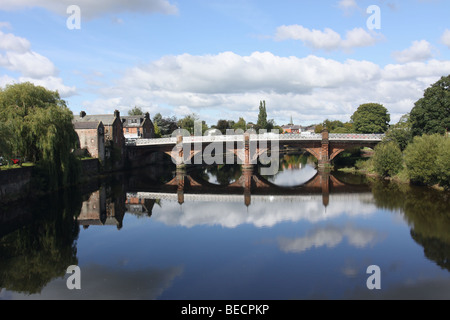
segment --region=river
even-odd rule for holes
[[[173,167],[150,167],[131,172],[126,172],[32,201],[24,200],[0,209],[0,299],[69,299],[236,300],[345,299],[450,299],[450,208],[449,194],[431,189],[371,180],[361,176],[334,172],[320,176],[309,158],[303,155],[291,155],[281,158],[279,174],[269,177],[260,176],[257,169],[244,171],[239,165],[199,167],[176,171]],[[80,289],[70,289],[68,267],[78,265]]]

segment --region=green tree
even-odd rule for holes
[[[178,121],[176,117],[171,117],[163,118],[161,114],[157,113],[153,118],[153,123],[157,125],[161,131],[161,135],[164,136],[171,135],[178,127]]]
[[[154,128],[154,133],[156,138],[161,138],[162,134],[161,135],[161,131],[159,127],[156,122],[153,122]]]
[[[449,129],[450,125],[450,75],[446,77],[443,77],[438,81],[425,90],[423,98],[419,99],[412,110],[410,116],[412,132],[413,136],[420,136],[424,134],[432,134],[436,133],[443,134]]]
[[[399,146],[402,152],[404,151],[409,143],[411,142],[413,137],[411,127],[411,123],[409,120],[409,114],[405,114],[407,115],[402,116],[398,123],[390,127],[386,134],[385,141],[395,141]]]
[[[190,134],[194,134],[195,123],[198,121],[199,121],[199,117],[194,113],[191,114],[186,116],[178,121],[178,127],[179,127],[186,130],[190,132]]]
[[[267,118],[266,105],[265,101],[260,101],[259,111],[258,118],[256,126],[257,128],[255,129],[259,130],[263,129],[267,129],[268,121],[267,123]]]
[[[244,118],[240,117],[238,121],[234,124],[233,129],[236,130],[240,130],[238,129],[245,131],[247,130],[247,126],[246,122]]]
[[[78,175],[78,164],[72,152],[76,147],[78,138],[72,123],[73,115],[66,105],[65,101],[61,99],[58,92],[51,91],[27,82],[19,84],[9,85],[4,89],[0,91],[0,122],[9,123],[14,138],[11,148],[13,153],[36,163],[42,172],[43,182],[42,188],[53,189],[74,182]]]
[[[442,144],[438,152],[436,159],[436,163],[437,179],[440,185],[446,189],[450,189],[450,138],[446,138],[440,143]]]
[[[223,133],[221,134],[226,134],[226,130],[233,128],[230,125],[229,121],[223,119],[219,119],[221,120],[218,120],[217,125],[215,127]]]
[[[386,132],[389,126],[390,116],[387,109],[383,105],[375,103],[368,103],[360,105],[351,118],[354,128],[357,133],[382,133]]]
[[[139,107],[135,106],[134,108],[128,111],[128,115],[131,116],[144,115],[144,114],[143,110]]]
[[[6,161],[11,158],[14,141],[14,137],[12,133],[12,129],[8,123],[4,123],[0,122],[0,157],[3,157],[5,161]]]
[[[378,144],[375,148],[375,153],[373,157],[373,164],[375,172],[384,177],[391,177],[395,175],[402,169],[403,165],[403,156],[399,146],[396,142],[392,141],[382,143]]]
[[[323,130],[325,126],[329,132],[332,133],[350,133],[354,132],[353,128],[353,124],[349,122],[344,123],[338,120],[331,120],[327,119],[321,124],[319,124],[315,126],[315,133],[321,133]]]
[[[413,183],[428,185],[432,185],[438,182],[438,177],[439,173],[436,160],[441,148],[444,148],[444,143],[446,138],[438,134],[432,135],[424,135],[420,137],[418,136],[414,137],[413,142],[409,144],[405,150],[404,155],[407,170],[409,177]]]

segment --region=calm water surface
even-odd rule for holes
[[[274,177],[263,177],[254,172],[244,171],[238,166],[200,168],[177,172],[160,168],[149,168],[121,175],[31,203],[26,201],[0,209],[0,299],[283,299],[450,299],[450,211],[449,194],[426,189],[366,180],[362,177],[337,173],[319,176],[306,157],[286,156],[280,164],[281,171]],[[65,271],[69,265],[78,265],[81,270],[81,290],[69,290],[65,284],[69,276]],[[367,268],[372,265],[380,266],[381,290],[368,290],[366,283],[368,277]]]

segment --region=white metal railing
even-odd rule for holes
[[[386,136],[383,134],[364,134],[344,133],[341,133],[337,134],[329,134],[329,140],[357,140],[376,141],[380,141]]]
[[[250,134],[249,139],[251,141],[300,141],[322,141],[322,134],[286,134],[264,133],[262,134]],[[227,142],[244,142],[244,135],[212,135],[210,136],[187,136],[183,137],[183,143],[186,144],[198,143]],[[329,134],[329,141],[368,141],[379,142],[384,138],[385,134],[364,134],[342,133],[337,134]],[[126,139],[126,145],[133,146],[164,145],[173,145],[177,144],[177,137],[172,137],[168,138],[140,139]]]

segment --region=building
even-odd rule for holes
[[[79,144],[79,148],[84,152],[81,153],[88,153],[91,157],[100,159],[101,161],[105,161],[105,147],[104,130],[104,126],[101,121],[97,122],[80,122],[74,122],[74,128],[78,135]]]
[[[75,116],[73,120],[74,128],[78,135],[81,149],[86,149],[92,157],[96,157],[102,160],[112,159],[112,165],[116,167],[120,166],[122,163],[124,158],[125,140],[122,119],[121,121],[120,113],[117,109],[114,114],[94,115],[87,115],[86,112],[82,111],[79,116]]]
[[[146,115],[123,116],[122,119],[123,130],[125,139],[132,139],[143,138],[147,139],[155,137],[154,126],[150,118],[149,113],[144,114]]]
[[[282,127],[283,133],[301,133],[302,131],[302,126],[298,125],[285,125],[283,126]]]
[[[123,134],[123,126],[119,111],[115,110],[114,114],[88,115],[83,111],[81,112],[79,116],[74,118],[74,124],[81,122],[91,122],[98,123],[102,121],[104,128],[105,145],[111,145],[121,147],[125,144],[125,138]]]

